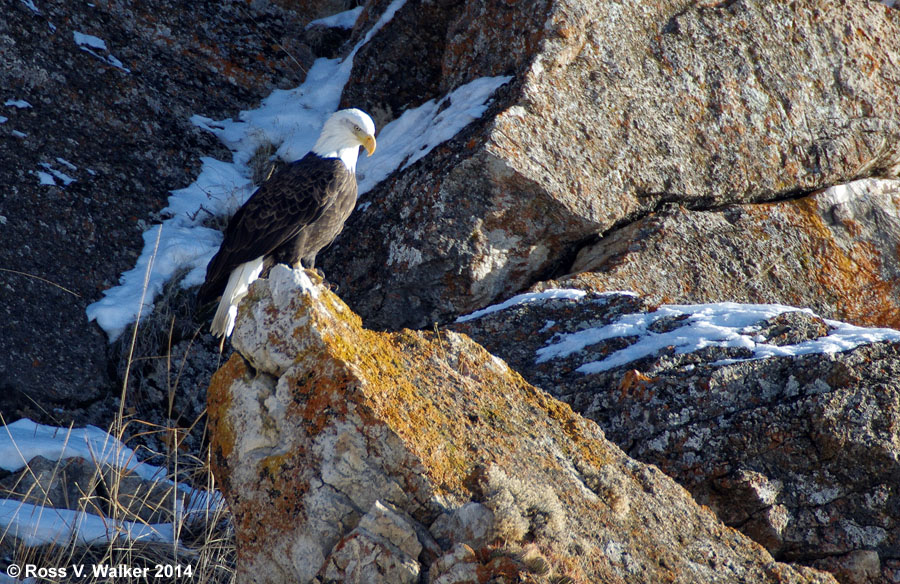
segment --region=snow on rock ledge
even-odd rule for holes
[[[516,304],[452,326],[456,331],[469,334],[535,384],[570,403],[575,410],[596,421],[611,439],[633,457],[658,466],[716,512],[721,519],[766,547],[774,556],[829,570],[845,582],[895,582],[900,571],[897,498],[890,494],[900,468],[900,330],[862,328],[820,318],[808,311],[775,305],[720,304],[685,306],[655,306],[637,295],[587,293],[579,299],[554,298]],[[875,576],[861,576],[860,557],[864,558]]]
[[[576,581],[775,582],[833,582],[829,575],[776,563],[758,546],[724,526],[656,468],[632,461],[606,439],[598,427],[531,385],[469,338],[452,332],[414,332],[380,333],[367,330],[338,297],[300,273],[277,267],[268,278],[256,281],[242,306],[235,334],[236,352],[214,377],[209,392],[213,468],[234,514],[238,551],[237,577],[240,582],[414,582],[449,583],[568,576]]]

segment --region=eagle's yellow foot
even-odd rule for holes
[[[312,280],[314,284],[319,285],[324,285],[325,281],[324,273],[320,269],[316,268],[308,268],[304,270],[308,277]]]

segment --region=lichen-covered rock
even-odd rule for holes
[[[450,332],[377,333],[362,328],[360,320],[332,292],[283,266],[275,266],[268,278],[255,282],[240,311],[234,336],[237,351],[214,377],[209,393],[213,468],[234,515],[238,552],[238,579],[242,582],[380,581],[411,582],[427,573],[427,582],[454,583],[571,578],[577,582],[834,582],[823,573],[776,563],[761,547],[718,521],[657,469],[631,460],[605,439],[599,427],[534,387],[467,337]]]
[[[429,573],[429,584],[469,584],[478,581],[478,562],[477,557],[473,549],[465,543],[457,543],[448,551],[436,560],[431,566]]]
[[[616,231],[580,251],[569,276],[535,285],[535,291],[555,287],[572,287],[590,290],[636,290],[655,302],[686,303],[724,301],[747,302],[771,302],[810,307],[823,316],[869,326],[900,326],[900,181],[867,179],[833,187],[804,198],[762,205],[737,205],[715,210],[693,211],[673,205]]]
[[[387,584],[412,584],[418,581],[420,566],[417,559],[422,549],[414,529],[408,520],[377,501],[352,531],[337,544],[326,562],[323,579],[328,582],[383,582]]]
[[[407,4],[358,56],[345,102],[359,104],[387,119],[476,77],[502,74],[515,76],[480,120],[371,192],[367,211],[351,217],[344,235],[323,260],[327,272],[340,283],[350,305],[377,327],[428,326],[455,313],[466,312],[567,269],[575,252],[589,239],[656,210],[663,201],[699,208],[779,199],[868,176],[896,177],[900,166],[900,97],[895,80],[900,76],[900,16],[879,2],[741,0],[715,4],[673,0],[649,3],[559,1],[511,3],[494,0],[473,0],[463,3]],[[398,81],[394,64],[411,62],[413,75]],[[418,31],[431,36],[426,46],[414,41]],[[818,247],[804,250],[814,258]]]
[[[671,314],[673,307],[655,307],[638,296],[611,293],[525,302],[453,325],[454,329],[471,335],[537,385],[564,399],[580,412],[599,423],[608,437],[636,459],[656,465],[716,512],[719,517],[766,547],[776,558],[831,570],[843,582],[894,583],[900,573],[900,500],[894,487],[900,464],[900,332],[859,329],[790,310],[753,323],[743,315],[753,307],[724,304],[718,324],[702,317],[715,306],[679,307],[680,316]],[[843,345],[837,339],[842,330],[864,344]],[[692,345],[688,340],[700,330],[703,340]],[[761,350],[775,356],[759,358]]]

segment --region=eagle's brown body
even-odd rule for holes
[[[228,223],[220,249],[208,264],[205,282],[200,289],[198,299],[202,304],[214,300],[223,293],[231,273],[241,264],[262,257],[265,269],[279,262],[299,268],[301,261],[309,268],[314,267],[315,256],[338,235],[356,203],[357,185],[355,176],[339,158],[323,158],[311,153],[283,168],[264,183],[237,212]]]
[[[318,139],[309,154],[283,168],[263,183],[230,220],[225,230],[222,244],[207,266],[206,278],[197,295],[200,305],[221,297],[210,327],[212,333],[223,338],[231,335],[236,321],[238,304],[248,292],[250,284],[272,265],[282,262],[296,268],[303,264],[312,269],[317,254],[337,237],[356,203],[357,189],[355,173],[359,150],[362,145],[370,156],[376,149],[375,124],[365,112],[354,108],[336,111],[325,121]]]

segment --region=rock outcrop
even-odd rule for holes
[[[324,260],[325,270],[343,286],[349,304],[375,327],[425,326],[476,308],[551,276],[568,272],[574,253],[590,239],[657,210],[664,202],[702,209],[728,204],[779,200],[868,176],[896,177],[900,166],[900,97],[896,80],[900,75],[900,21],[897,11],[877,2],[805,1],[788,3],[747,0],[715,4],[680,1],[640,3],[556,1],[522,4],[476,0],[420,8],[408,3],[357,58],[352,78],[364,81],[345,93],[344,103],[360,104],[387,119],[478,76],[513,74],[516,80],[495,95],[493,107],[475,124],[413,166],[381,184],[370,195],[368,212],[351,217],[346,236]],[[398,80],[386,63],[416,62],[412,78]],[[418,31],[444,31],[424,47],[407,41]],[[830,290],[815,286],[808,296],[827,296]],[[803,250],[814,257],[818,248]]]
[[[254,283],[240,314],[233,338],[237,351],[214,377],[209,396],[214,470],[234,514],[238,549],[238,579],[243,582],[310,582],[459,583],[524,581],[535,582],[834,582],[826,573],[776,563],[760,546],[722,524],[657,469],[627,458],[596,426],[524,380],[501,361],[464,336],[451,332],[376,333],[362,328],[360,319],[330,291],[310,281],[307,273],[276,266],[267,279]]]
[[[636,459],[656,465],[716,512],[721,519],[766,547],[777,559],[822,567],[835,573],[843,583],[886,583],[900,580],[900,499],[894,487],[900,472],[900,332],[859,329],[825,321],[809,313],[776,307],[704,306],[654,307],[635,295],[608,294],[525,302],[453,325],[452,329],[467,333],[508,362],[529,381],[568,402],[577,411],[598,422],[611,440]],[[691,339],[700,334],[703,340],[691,347]],[[766,312],[754,317],[744,311]]]
[[[592,290],[634,290],[659,303],[689,303],[719,301],[748,302],[773,302],[810,308],[822,316],[863,325],[900,327],[900,256],[897,251],[900,240],[900,181],[867,179],[830,188],[803,198],[778,203],[735,205],[697,212],[674,204],[611,233],[599,242],[581,249],[571,269],[574,275],[534,285],[534,291],[558,287]]]

